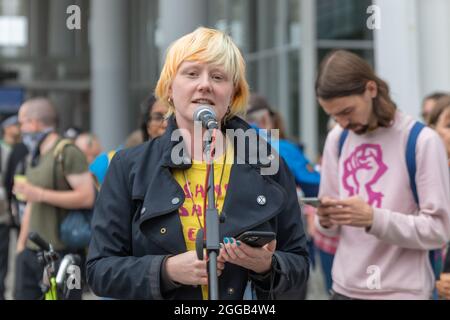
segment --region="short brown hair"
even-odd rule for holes
[[[34,97],[36,98],[31,98],[27,100],[22,104],[21,108],[24,108],[26,114],[28,118],[37,120],[41,122],[44,126],[49,127],[55,128],[57,126],[58,118],[57,112],[55,107],[51,100],[45,97]]]
[[[435,127],[440,117],[445,110],[450,109],[450,97],[449,95],[445,95],[440,98],[436,100],[436,104],[430,113],[428,117],[427,122],[428,126]]]
[[[383,127],[387,127],[391,126],[395,115],[396,107],[395,103],[391,100],[387,83],[378,77],[374,72],[371,66],[364,60],[355,54],[344,50],[338,50],[330,53],[323,59],[320,65],[315,87],[317,97],[326,100],[353,95],[361,95],[365,92],[368,81],[374,81],[377,86],[377,95],[373,100],[373,111],[376,117],[378,126]]]

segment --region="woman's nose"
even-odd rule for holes
[[[209,75],[205,74],[201,74],[203,75],[199,78],[199,82],[198,89],[201,91],[210,91],[211,89],[211,83]]]

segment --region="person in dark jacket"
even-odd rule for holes
[[[193,114],[200,105],[208,104],[215,111],[220,127],[217,131],[214,160],[216,206],[221,214],[219,235],[222,240],[217,263],[220,299],[242,299],[248,280],[252,283],[258,299],[287,298],[303,286],[309,275],[309,261],[299,205],[297,199],[294,179],[286,165],[275,152],[267,155],[259,151],[268,146],[245,121],[237,116],[245,111],[249,94],[243,58],[230,37],[219,31],[205,28],[199,28],[193,32],[177,40],[170,48],[155,92],[158,99],[168,105],[170,116],[165,134],[136,147],[120,151],[113,158],[95,207],[92,223],[92,236],[87,261],[87,280],[94,293],[101,296],[122,299],[207,299],[208,272],[206,260],[200,260],[195,250],[196,233],[204,228],[205,190],[204,185],[207,165],[204,158],[202,135],[194,134]],[[276,239],[261,247],[252,247],[236,240],[237,236],[248,230],[276,232]],[[240,139],[238,132],[247,134],[247,139]]]

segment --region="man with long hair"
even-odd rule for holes
[[[322,203],[318,210],[317,226],[321,232],[330,235],[341,235],[333,266],[333,299],[430,299],[434,286],[434,276],[429,254],[431,250],[440,248],[448,241],[450,234],[449,214],[450,210],[450,189],[448,177],[447,157],[442,142],[437,134],[429,128],[424,128],[412,118],[399,111],[389,95],[388,85],[376,75],[369,64],[355,54],[345,51],[334,51],[322,61],[316,83],[316,95],[324,111],[335,119],[338,124],[329,134],[325,146],[319,195]]]

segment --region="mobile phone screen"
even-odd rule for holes
[[[236,239],[241,241],[253,247],[261,247],[268,243],[276,238],[276,234],[273,232],[265,232],[251,231],[247,231],[237,237]]]
[[[316,198],[301,198],[301,202],[307,205],[314,206],[312,207],[318,208],[321,204],[321,203],[320,199]]]

